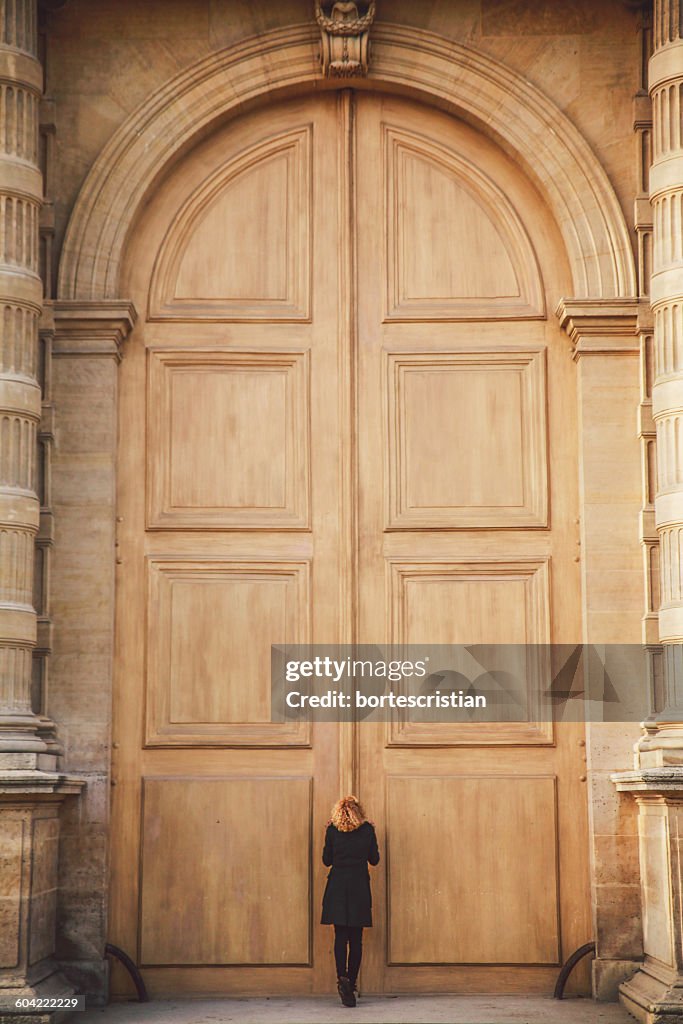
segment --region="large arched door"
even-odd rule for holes
[[[158,185],[130,240],[123,286],[142,314],[121,366],[118,569],[111,940],[134,952],[154,992],[320,992],[333,980],[329,929],[317,925],[324,877],[319,848],[330,805],[342,789],[357,785],[377,825],[385,857],[374,875],[376,928],[367,938],[363,985],[372,990],[549,991],[560,960],[589,937],[582,735],[576,726],[399,726],[270,723],[269,703],[271,642],[572,642],[580,637],[574,375],[560,332],[546,312],[566,289],[567,272],[555,229],[538,195],[513,162],[484,137],[454,118],[407,101],[347,90],[270,105],[230,123],[195,148]]]

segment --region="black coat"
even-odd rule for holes
[[[341,833],[332,823],[327,827],[322,858],[324,864],[330,867],[323,899],[321,923],[361,927],[372,927],[370,879],[367,864],[376,865],[379,861],[379,853],[374,826],[366,821],[355,830]]]

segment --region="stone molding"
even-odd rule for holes
[[[556,315],[562,328],[566,331],[572,344],[572,355],[575,360],[587,355],[634,355],[640,352],[638,329],[640,307],[646,304],[633,297],[614,300],[562,299],[556,310]]]
[[[87,784],[87,780],[74,775],[58,772],[35,769],[13,769],[0,772],[0,800],[5,806],[14,795],[20,796],[23,805],[27,794],[36,797],[61,799],[70,795],[78,795]]]
[[[20,86],[35,93],[38,97],[42,91],[43,80],[42,69],[34,56],[17,50],[0,47],[0,77],[4,80],[11,80]]]
[[[120,362],[122,344],[135,325],[137,314],[132,302],[123,300],[89,301],[57,301],[45,304],[52,309],[54,323],[53,356],[112,356]]]
[[[683,39],[679,39],[670,42],[651,56],[649,63],[649,83],[651,91],[673,81],[677,81],[681,76],[681,64],[683,60]]]
[[[602,298],[636,295],[636,276],[630,238],[621,208],[606,173],[579,131],[551,100],[521,76],[489,56],[426,31],[384,24],[373,29],[373,60],[366,86],[409,89],[458,113],[493,138],[519,161],[544,194],[560,229],[569,255],[575,295]],[[127,118],[101,152],[84,183],[73,210],[62,250],[58,294],[61,300],[96,300],[118,298],[120,269],[126,238],[145,197],[159,175],[220,118],[241,112],[245,104],[267,94],[312,91],[322,86],[315,26],[301,25],[268,32],[209,56],[171,79]]]
[[[611,778],[615,785],[617,791],[647,794],[668,794],[678,792],[683,800],[683,766],[670,765],[661,767],[620,772],[612,774]]]
[[[0,303],[16,303],[33,311],[36,315],[40,315],[42,308],[42,283],[37,273],[17,266],[4,265],[0,269]]]

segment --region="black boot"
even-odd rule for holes
[[[338,991],[343,1005],[347,1007],[356,1007],[356,1001],[351,983],[347,976],[340,976],[338,979]]]

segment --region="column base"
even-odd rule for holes
[[[88,1007],[103,1007],[107,1005],[109,992],[110,963],[106,955],[103,959],[83,960],[73,960],[59,959],[59,968],[64,976],[77,992],[85,993]]]
[[[0,713],[0,754],[18,754],[29,752],[36,754],[48,751],[48,746],[44,739],[38,736],[37,731],[39,720],[33,713],[22,713],[14,714]]]
[[[657,970],[657,976],[649,972],[647,962],[632,978],[621,985],[619,991],[619,999],[630,1014],[643,1024],[683,1024],[683,979],[672,971],[668,977]]]
[[[0,772],[0,1022],[18,1024],[42,1022],[53,1024],[70,1019],[73,1010],[60,1009],[42,1012],[14,1006],[17,999],[67,998],[76,994],[75,986],[64,978],[54,958],[58,883],[59,806],[66,797],[80,793],[86,780],[58,772],[43,772],[34,768],[8,770],[4,767]]]
[[[669,764],[616,773],[611,776],[619,792],[632,792],[639,806],[640,869],[642,884],[642,907],[645,959],[637,973],[619,986],[619,1000],[633,1016],[644,1024],[683,1024],[683,961],[680,955],[682,933],[680,914],[683,871],[683,850],[678,840],[683,822],[683,765]],[[651,750],[660,758],[667,748]]]
[[[636,764],[637,768],[645,769],[675,767],[683,768],[683,729],[680,723],[673,723],[663,720],[662,716],[654,717],[643,723],[644,734],[640,739],[636,747]]]
[[[72,1018],[73,1010],[67,1009],[59,1009],[33,1012],[28,1008],[11,1008],[16,1001],[23,1000],[68,999],[76,994],[76,989],[63,976],[54,962],[49,961],[40,965],[40,979],[32,981],[28,978],[25,984],[8,987],[0,985],[0,1024],[59,1024]]]
[[[593,998],[599,1002],[617,1002],[619,998],[619,990],[621,985],[631,979],[642,965],[642,960],[632,960],[612,959],[596,957],[592,962],[592,990]]]

